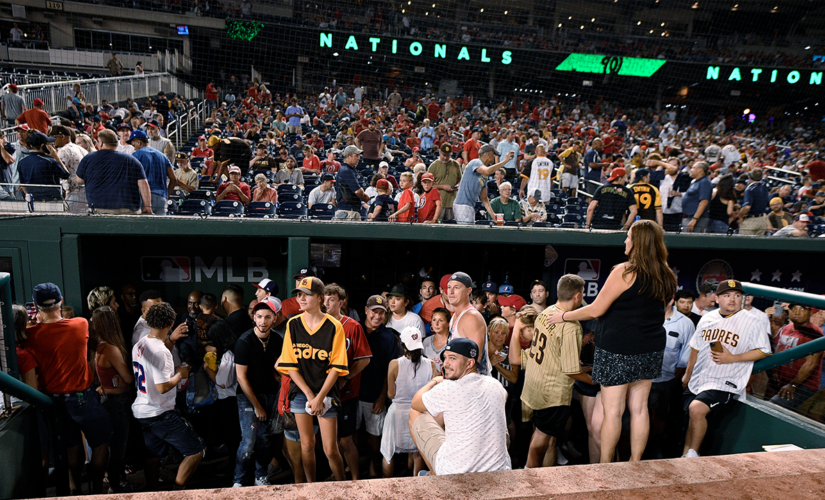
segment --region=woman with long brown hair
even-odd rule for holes
[[[601,392],[604,415],[601,431],[601,463],[612,462],[621,431],[621,420],[626,404],[630,411],[631,443],[631,461],[640,461],[649,435],[648,397],[653,379],[661,376],[663,357],[666,341],[666,333],[663,326],[665,318],[665,305],[673,296],[676,290],[676,278],[667,263],[668,252],[664,244],[662,228],[653,221],[639,220],[632,225],[625,241],[625,253],[629,260],[614,267],[598,296],[592,304],[573,311],[554,313],[550,318],[551,323],[599,319],[596,333],[594,362],[592,378],[602,386]]]
[[[131,389],[134,379],[129,356],[121,330],[118,315],[112,307],[105,305],[94,310],[89,325],[90,329],[91,345],[95,346],[94,366],[102,394],[103,406],[109,414],[112,423],[113,433],[110,443],[110,451],[107,472],[110,490],[115,493],[124,491],[126,483],[121,483],[121,476],[124,470],[124,459],[128,435],[132,400]]]

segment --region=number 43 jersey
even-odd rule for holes
[[[583,336],[581,325],[576,321],[549,324],[548,319],[556,311],[564,311],[556,305],[552,305],[539,314],[536,319],[533,339],[527,357],[525,380],[521,400],[534,411],[552,407],[570,405],[574,380],[567,375],[581,372],[580,356]]]
[[[176,390],[171,390],[162,395],[156,388],[156,384],[168,383],[174,375],[174,367],[173,356],[162,340],[146,336],[139,340],[133,348],[132,353],[133,367],[137,392],[137,396],[132,406],[133,416],[138,419],[158,416],[175,408],[175,400]]]

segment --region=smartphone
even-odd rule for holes
[[[25,304],[25,305],[29,319],[33,322],[36,320],[36,316],[37,310],[35,304],[32,302],[30,302]]]
[[[773,316],[778,317],[782,317],[784,313],[782,306],[782,302],[778,301],[775,301],[773,305],[775,309]]]
[[[710,345],[712,351],[715,352],[720,353],[724,352],[721,343],[717,342],[711,342]]]

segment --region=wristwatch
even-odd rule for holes
[[[791,383],[790,382],[790,386],[795,389],[796,388],[798,387],[797,384]]]

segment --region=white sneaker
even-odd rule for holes
[[[701,456],[693,449],[689,449],[689,451],[683,456],[686,458],[690,458],[697,457]]]
[[[232,488],[240,488],[244,486],[240,483],[234,483],[232,486]]]
[[[255,486],[269,486],[270,484],[267,478],[266,477],[262,477],[260,478],[256,478],[255,481]]]

